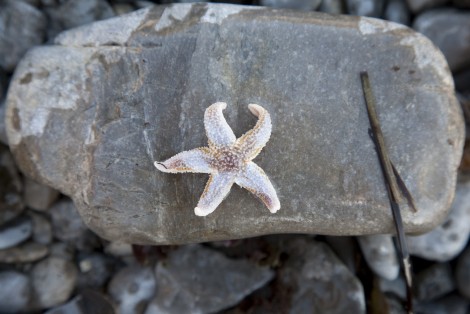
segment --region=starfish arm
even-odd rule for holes
[[[205,112],[204,119],[204,123],[206,132],[209,142],[209,146],[216,146],[216,147],[232,145],[236,141],[236,137],[233,132],[231,128],[227,123],[223,115],[222,111],[226,108],[227,104],[223,102],[217,102],[208,107]]]
[[[277,212],[280,208],[280,203],[275,190],[272,184],[262,168],[258,166],[253,162],[249,162],[246,167],[246,169],[241,175],[236,178],[235,183],[244,188],[248,190],[261,199],[263,203],[267,206],[271,213]]]
[[[202,147],[191,150],[182,152],[170,158],[163,162],[159,162],[155,161],[154,166],[159,170],[163,172],[170,173],[182,173],[186,172],[207,173],[211,173],[213,170],[210,165],[211,158],[210,150],[206,147]]]
[[[228,194],[233,184],[236,176],[232,173],[226,172],[219,172],[211,175],[207,183],[204,191],[194,211],[197,216],[205,216],[213,212]]]
[[[270,116],[268,112],[262,107],[258,105],[254,104],[249,104],[248,107],[252,114],[258,117],[258,121],[253,129],[247,132],[243,135],[237,140],[237,145],[245,156],[244,161],[250,161],[256,157],[269,140],[271,133],[272,125]]]

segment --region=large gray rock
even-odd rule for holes
[[[457,167],[461,157],[464,131],[461,111],[454,94],[453,82],[442,54],[423,36],[401,25],[362,17],[334,17],[323,14],[217,4],[181,4],[144,9],[128,15],[67,31],[57,37],[56,45],[33,49],[17,68],[7,99],[7,130],[11,148],[21,169],[31,177],[72,197],[86,224],[106,239],[145,244],[169,244],[229,239],[274,233],[301,232],[333,235],[391,233],[394,229],[384,182],[374,145],[368,134],[369,125],[359,75],[359,71],[368,70],[378,102],[377,107],[391,158],[414,197],[420,212],[414,214],[403,205],[403,221],[408,232],[426,232],[446,217],[454,194]],[[193,210],[207,180],[204,174],[171,175],[159,172],[153,166],[153,161],[165,159],[183,150],[207,145],[203,122],[204,108],[217,101],[227,101],[226,118],[238,136],[253,126],[256,119],[247,111],[247,103],[260,103],[270,112],[274,124],[271,139],[256,161],[268,174],[281,200],[281,211],[273,215],[248,192],[236,187],[214,213],[204,218],[194,216]]]

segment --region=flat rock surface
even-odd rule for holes
[[[86,224],[106,239],[144,244],[170,244],[240,238],[265,234],[300,232],[340,235],[391,233],[394,229],[386,191],[374,146],[368,134],[369,125],[359,75],[362,70],[368,70],[377,100],[377,110],[392,160],[415,199],[419,211],[415,215],[403,205],[403,219],[407,232],[426,232],[445,218],[454,194],[457,167],[461,157],[464,131],[461,112],[453,92],[453,83],[444,57],[425,37],[403,26],[373,19],[357,17],[333,17],[323,14],[215,4],[181,4],[165,7],[150,7],[125,16],[84,26],[58,35],[55,45],[31,50],[17,68],[7,98],[7,130],[10,146],[22,170],[34,179],[72,197]],[[203,122],[204,109],[216,101],[228,102],[225,117],[238,137],[257,122],[247,109],[248,103],[258,103],[270,112],[273,123],[271,140],[255,160],[265,171],[276,188],[282,209],[273,215],[248,191],[235,187],[215,212],[204,218],[196,217],[193,211],[208,179],[204,174],[166,174],[155,170],[153,163],[185,150],[207,145]]]

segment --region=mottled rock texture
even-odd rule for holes
[[[314,12],[300,12],[217,4],[180,4],[166,7],[152,7],[121,17],[88,25],[62,33],[56,39],[55,45],[32,50],[17,68],[7,99],[7,129],[10,146],[21,169],[34,179],[72,197],[86,224],[106,239],[145,244],[172,244],[237,238],[274,233],[304,232],[337,235],[357,235],[394,232],[389,203],[374,145],[368,134],[369,126],[359,76],[359,71],[368,70],[377,101],[377,109],[392,160],[415,199],[419,212],[414,214],[403,205],[403,219],[407,232],[426,232],[446,217],[454,193],[457,167],[461,157],[464,131],[461,112],[453,92],[453,83],[444,57],[424,36],[397,24],[362,17],[336,17]],[[264,169],[274,184],[281,202],[281,210],[273,215],[248,191],[235,187],[215,213],[203,218],[194,216],[193,210],[208,178],[203,174],[171,175],[159,172],[153,166],[154,160],[163,160],[181,151],[207,145],[203,124],[204,108],[217,101],[228,102],[225,117],[237,136],[252,128],[256,121],[247,108],[248,103],[259,103],[270,112],[273,122],[272,138],[255,161]]]

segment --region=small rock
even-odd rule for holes
[[[70,0],[65,0],[45,7],[45,11],[49,19],[48,34],[49,41],[51,40],[59,33],[64,30],[72,28],[99,20],[110,18],[116,16],[108,2],[104,0],[82,0],[78,1]]]
[[[133,254],[132,245],[128,243],[125,243],[117,241],[113,241],[106,245],[104,249],[105,253],[118,257],[131,255]]]
[[[46,26],[46,19],[42,12],[27,3],[13,0],[5,0],[0,3],[0,67],[2,67],[7,71],[12,71],[28,49],[43,42]]]
[[[0,263],[25,263],[34,262],[43,258],[48,254],[48,250],[47,246],[39,243],[32,242],[28,242],[21,245],[14,247],[8,249],[0,250]]]
[[[470,65],[470,40],[467,39],[470,38],[470,12],[466,11],[460,11],[453,9],[435,9],[437,10],[427,11],[417,17],[412,25],[414,29],[428,37],[443,53],[446,58],[451,70],[456,72]]]
[[[8,145],[8,141],[6,132],[5,117],[6,111],[6,106],[5,102],[1,99],[1,94],[0,97],[0,144]],[[1,90],[1,85],[0,88]]]
[[[50,256],[52,256],[64,259],[70,261],[74,261],[75,249],[72,244],[63,242],[57,242],[50,245]]]
[[[469,301],[465,299],[458,295],[449,295],[434,301],[422,303],[418,303],[415,307],[416,313],[421,314],[468,314],[469,306],[470,305]]]
[[[16,217],[23,211],[24,207],[22,199],[22,183],[12,156],[8,148],[1,144],[0,145],[0,226],[6,222]]]
[[[384,15],[384,18],[387,20],[405,25],[410,25],[410,12],[405,1],[406,0],[389,0],[387,3]]]
[[[320,6],[318,10],[321,12],[323,12],[331,14],[342,14],[346,13],[345,5],[343,0],[322,0]]]
[[[388,280],[393,280],[397,278],[400,268],[397,257],[395,246],[391,235],[370,235],[368,236],[364,236],[358,237],[358,241],[364,255],[366,261],[370,268],[379,276]]]
[[[404,278],[400,276],[393,280],[389,280],[381,278],[379,278],[379,283],[380,289],[383,293],[387,293],[392,294],[398,297],[403,300],[405,300],[407,291],[406,290],[406,284]]]
[[[52,218],[53,233],[56,238],[62,241],[72,243],[77,249],[90,251],[99,245],[99,240],[85,225],[82,219],[78,213],[74,204],[70,199],[66,199],[60,201],[53,205],[49,211]]]
[[[293,9],[305,11],[313,11],[317,9],[321,2],[321,0],[261,0],[260,3],[263,6],[278,8]]]
[[[88,288],[101,288],[107,281],[110,277],[115,267],[115,261],[111,258],[104,255],[100,253],[93,253],[91,254],[87,254],[83,256],[79,256],[78,263],[80,274],[78,278],[77,286],[81,288],[87,287]]]
[[[110,302],[105,296],[98,292],[90,290],[85,290],[66,304],[59,306],[48,311],[44,314],[115,314],[114,308]]]
[[[30,282],[29,278],[25,275],[21,273],[14,271],[0,271],[0,311],[3,313],[13,313],[24,312],[26,309],[30,300],[31,290]]]
[[[346,0],[347,8],[349,14],[358,16],[381,17],[384,7],[384,0]]]
[[[66,301],[70,297],[73,290],[74,290],[77,277],[77,270],[74,264],[66,260],[55,257],[50,257],[41,261],[34,266],[31,273],[33,286],[37,300],[38,306],[43,309],[58,305],[58,304]]]
[[[55,202],[59,195],[59,192],[45,185],[36,182],[29,178],[25,177],[24,182],[24,200],[26,205],[31,208],[37,210],[45,210],[49,209],[51,205]]]
[[[452,206],[451,211],[445,221],[439,226],[430,232],[419,236],[407,236],[408,246],[410,254],[430,260],[442,262],[448,261],[456,257],[465,247],[470,236],[470,205],[470,181],[464,183],[460,182],[458,183],[455,197]]]
[[[444,5],[449,0],[407,0],[408,5],[412,12],[414,13],[418,13],[423,11],[429,9]]]
[[[44,216],[36,213],[30,213],[30,217],[32,218],[33,230],[33,240],[38,243],[45,244],[50,244],[52,241],[52,231],[51,224],[48,219]]]
[[[24,241],[30,237],[32,233],[32,223],[30,218],[26,217],[21,217],[5,225],[0,228],[0,249],[4,249],[12,247]]]
[[[470,245],[462,254],[458,259],[458,260],[455,272],[455,277],[458,290],[463,296],[470,300]]]
[[[288,291],[291,296],[290,305],[291,303],[290,313],[294,314],[312,313],[312,309],[319,313],[365,313],[365,301],[363,288],[360,282],[338,259],[326,244],[312,240],[308,241],[302,238],[299,238],[289,243],[286,251],[289,256],[283,268],[280,269],[279,279],[283,284],[283,291]]]
[[[454,282],[450,265],[446,263],[439,263],[432,266],[422,271],[416,275],[415,280],[415,292],[417,300],[426,301],[435,300],[444,295],[450,292],[455,289],[455,284]]]
[[[156,275],[159,287],[155,297],[147,307],[146,314],[167,313],[210,313],[217,312],[235,305],[245,297],[264,285],[273,278],[273,272],[265,267],[260,267],[246,260],[233,260],[216,251],[200,245],[188,245],[170,253],[167,260],[158,263],[156,267]]]
[[[150,267],[133,266],[124,268],[114,275],[109,284],[108,289],[108,293],[118,305],[118,309],[119,313],[124,314],[142,313],[147,303],[155,294],[156,284],[155,275]],[[172,287],[162,286],[162,290],[166,291]]]

